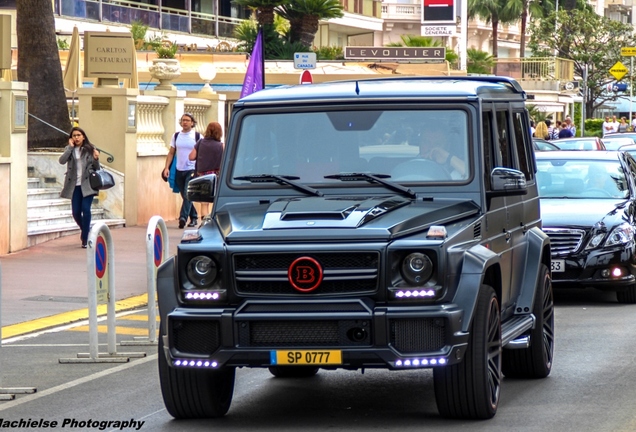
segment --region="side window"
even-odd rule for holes
[[[498,160],[498,166],[509,168],[515,168],[512,162],[511,153],[511,142],[510,131],[511,129],[508,124],[508,109],[504,110],[496,110],[497,130],[497,146],[501,159]]]
[[[490,190],[491,186],[491,180],[490,175],[496,164],[493,151],[494,147],[493,142],[493,120],[491,111],[484,111],[482,114],[482,131],[483,135],[482,139],[483,143],[484,165],[484,178],[486,190]]]
[[[525,130],[529,130],[529,125],[527,125],[525,120],[526,118],[524,111],[515,111],[513,114],[513,125],[515,137],[516,151],[519,167],[518,169],[524,173],[527,180],[533,179],[534,169],[532,162],[532,156],[529,152],[531,151],[531,144],[527,139],[527,134],[524,133]]]

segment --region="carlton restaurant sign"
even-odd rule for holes
[[[374,59],[397,60],[445,60],[445,47],[345,47],[345,59]]]

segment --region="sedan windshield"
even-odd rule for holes
[[[546,198],[572,198],[577,199],[584,198],[617,199],[627,198],[630,194],[624,172],[618,160],[614,161],[604,160],[564,160],[560,159],[548,160],[537,160],[538,171],[537,176],[540,196]]]
[[[350,110],[337,111],[257,113],[242,117],[230,181],[243,187],[253,183],[254,176],[277,176],[296,179],[296,183],[318,183],[340,186],[350,173],[364,173],[385,179],[389,182],[451,182],[464,181],[469,178],[469,153],[468,114],[462,110]],[[378,183],[364,181],[360,185]]]

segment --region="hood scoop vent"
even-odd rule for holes
[[[295,221],[312,219],[310,220],[330,220],[341,221],[346,219],[358,206],[352,206],[342,210],[330,211],[322,211],[300,212],[284,212],[280,219],[283,221]]]

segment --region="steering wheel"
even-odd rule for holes
[[[599,194],[601,194],[606,197],[612,197],[612,195],[607,191],[603,189],[597,188],[591,188],[584,191],[583,190],[583,195],[588,196],[593,196]]]

